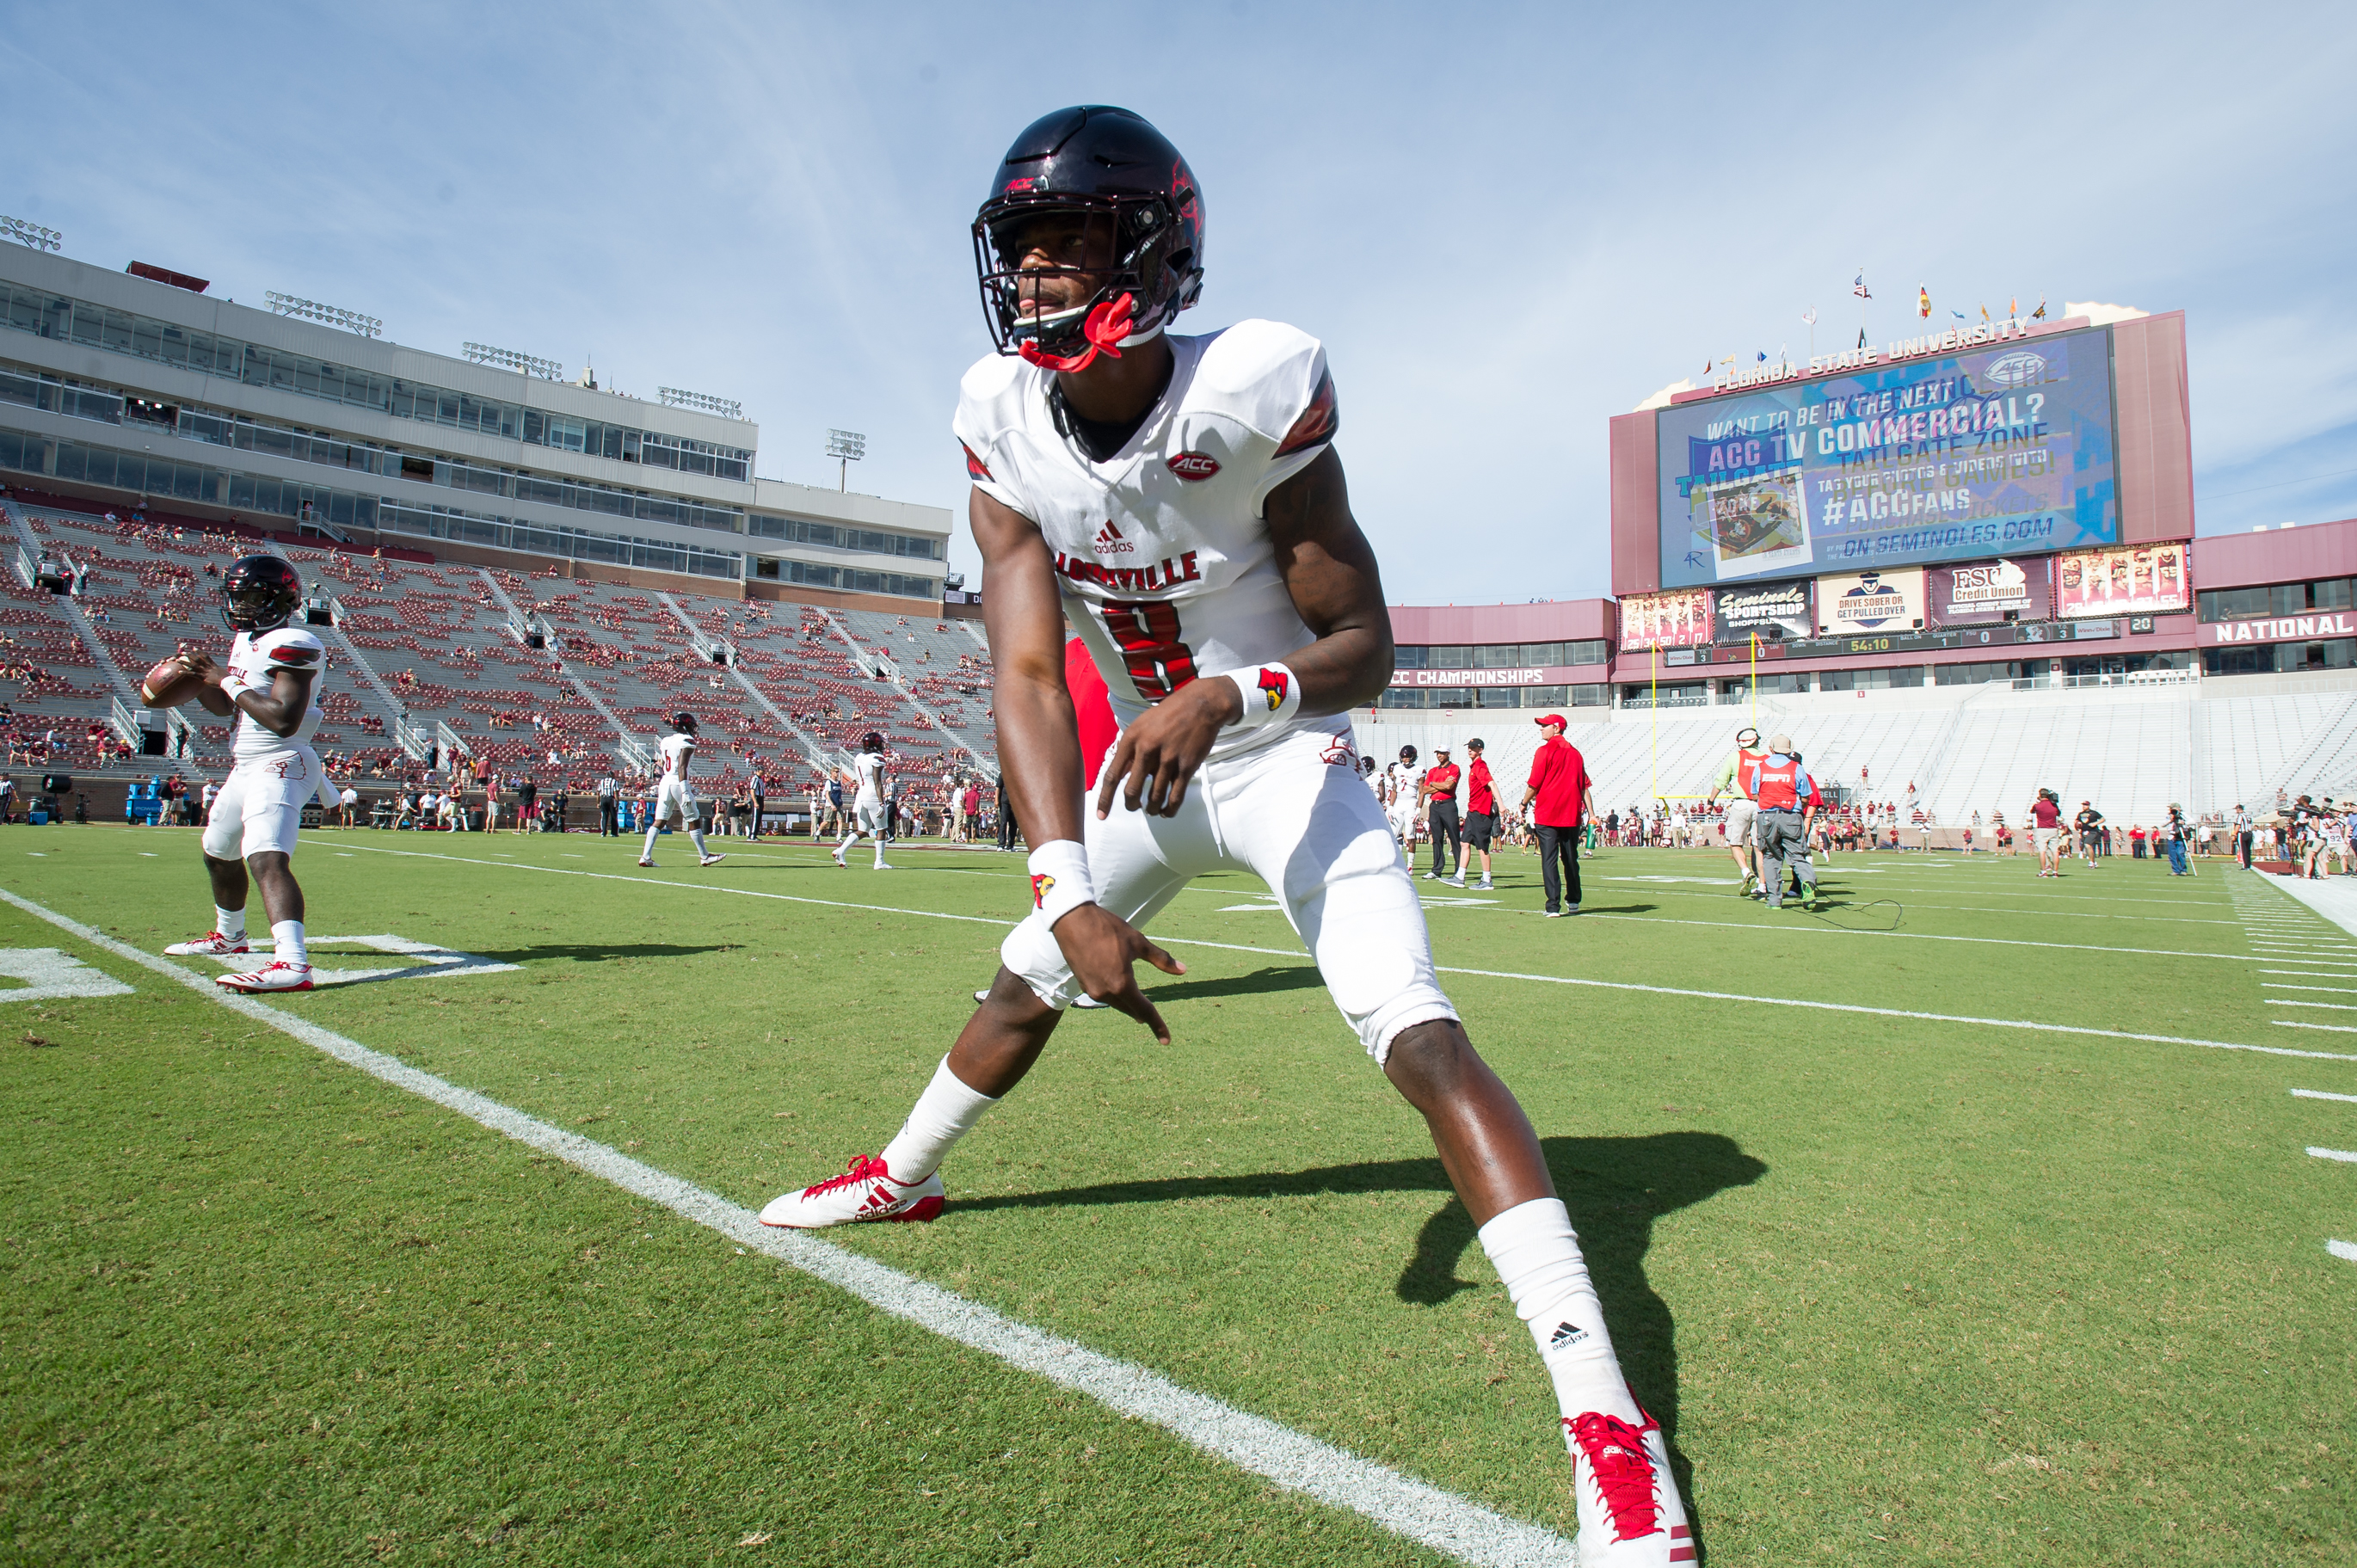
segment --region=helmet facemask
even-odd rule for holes
[[[985,314],[998,351],[1060,372],[1083,370],[1101,353],[1118,359],[1123,349],[1148,341],[1200,296],[1202,276],[1176,202],[1168,196],[1097,196],[1058,192],[1005,195],[985,204],[972,229]],[[1024,266],[1029,220],[1051,215],[1076,215],[1082,220],[1081,253],[1092,264]],[[1023,305],[1038,298],[1039,283],[1050,277],[1075,277],[1096,285],[1080,303],[1027,315]],[[1180,193],[1190,207],[1194,199],[1190,188]]]
[[[222,618],[232,631],[252,634],[278,629],[295,618],[302,604],[300,579],[289,564],[273,556],[256,556],[238,560],[222,580]]]

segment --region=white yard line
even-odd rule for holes
[[[1718,1001],[2079,1036],[2188,1045],[2206,1048],[2356,1061],[2354,1055],[2020,1020],[1949,1015],[1800,999],[1732,993],[1623,982],[1436,965],[1438,972]],[[462,864],[702,891],[808,905],[985,925],[1008,929],[1017,922],[991,918],[788,895],[709,883],[700,884],[421,852],[357,846],[373,853]],[[1308,958],[1303,951],[1157,935],[1155,940],[1166,946],[1189,946],[1300,960]]]
[[[2295,1089],[2288,1091],[2295,1097],[2357,1103],[2357,1094],[2350,1094]]]
[[[2269,1005],[2348,1011],[2357,1011],[2357,1004],[2329,1004],[2276,997],[2262,997],[2263,1003]]]
[[[2324,987],[2296,985],[2284,985],[2269,981],[2266,984],[2268,989],[2303,991],[2341,993],[2357,993],[2357,988],[2346,987]]]
[[[2311,1156],[2337,1162],[2357,1164],[2357,1152],[2342,1151],[2309,1145],[2306,1152]]]
[[[2357,1026],[2322,1024],[2287,1020],[2270,1020],[2271,1024],[2276,1026],[2321,1031],[2357,1034]]]
[[[2328,1251],[2331,1256],[2357,1263],[2357,1244],[2339,1240],[2328,1240],[2325,1244]]]
[[[1382,1527],[1467,1563],[1512,1568],[1566,1563],[1573,1546],[1558,1536],[1175,1383],[1152,1371],[1007,1317],[954,1294],[804,1232],[770,1230],[744,1208],[597,1143],[534,1118],[253,998],[225,992],[209,980],[2,888],[0,899],[129,962],[152,971],[392,1085],[550,1155],[736,1242],[843,1289],[877,1309],[1092,1398],[1121,1414],[1150,1422],[1203,1450],[1281,1487],[1361,1514]]]

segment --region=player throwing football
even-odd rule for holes
[[[200,682],[195,698],[210,714],[235,717],[231,772],[212,802],[200,843],[215,904],[212,928],[204,937],[166,948],[172,956],[231,956],[250,953],[245,919],[250,881],[259,885],[275,947],[274,961],[249,972],[216,976],[218,984],[244,993],[312,989],[305,928],[306,900],[290,867],[304,804],[320,792],[325,774],[308,741],[322,722],[314,687],[327,662],[324,644],[309,630],[289,624],[302,605],[301,577],[290,562],[260,554],[238,559],[222,577],[223,618],[234,634],[226,667],[203,651],[182,651],[178,661]]]
[[[693,757],[697,747],[698,723],[691,713],[681,712],[671,720],[675,733],[659,742],[663,766],[648,819],[644,844],[638,865],[651,869],[656,865],[652,857],[659,832],[664,823],[675,820],[688,834],[699,856],[699,865],[708,867],[726,857],[708,852],[702,824],[689,783]]]
[[[1026,130],[1006,155],[973,228],[984,297],[999,351],[967,372],[954,424],[974,484],[969,514],[991,588],[985,604],[1006,790],[1030,841],[1031,913],[1003,943],[997,978],[892,1142],[835,1177],[777,1198],[760,1218],[785,1228],[935,1219],[944,1208],[943,1157],[1039,1060],[1065,1010],[1083,994],[1111,1004],[1169,1041],[1163,1019],[1135,982],[1134,962],[1185,972],[1139,930],[1198,875],[1250,870],[1275,890],[1345,1019],[1397,1090],[1425,1116],[1445,1167],[1555,1382],[1573,1463],[1583,1563],[1618,1567],[1692,1561],[1693,1546],[1661,1434],[1623,1380],[1596,1292],[1530,1122],[1474,1048],[1436,976],[1421,908],[1381,808],[1358,780],[1345,712],[1385,690],[1394,661],[1377,564],[1351,515],[1334,440],[1337,402],[1321,345],[1291,327],[1255,319],[1197,338],[1167,333],[1202,285],[1201,199],[1190,169],[1169,142],[1134,113],[1092,106],[1056,112]],[[1062,660],[1067,615],[1092,652],[1123,726],[1091,806]]]

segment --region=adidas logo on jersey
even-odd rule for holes
[[[1093,542],[1094,548],[1099,554],[1134,553],[1135,545],[1125,538],[1112,521],[1108,520],[1103,529],[1100,530]]]

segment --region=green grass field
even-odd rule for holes
[[[1434,946],[1468,1026],[1538,1124],[1641,1399],[1671,1427],[1709,1563],[2347,1563],[2357,1559],[2357,1268],[2325,1245],[2357,1239],[2357,1166],[2309,1155],[2356,1141],[2356,1090],[2357,943],[2259,880],[2210,864],[2193,882],[2126,859],[2040,882],[2029,859],[1840,856],[1818,917],[1735,897],[1723,854],[1609,850],[1594,860],[1580,918],[1541,920],[1534,861],[1506,854],[1494,897],[1435,900]],[[0,950],[55,949],[132,989],[124,995],[0,1001],[5,1454],[0,1554],[6,1562],[1399,1563],[1448,1561],[1349,1511],[1281,1491],[1160,1429],[916,1327],[563,1162],[385,1083],[15,907],[0,906]],[[942,1222],[832,1233],[845,1246],[1032,1325],[1568,1538],[1568,1473],[1543,1373],[1412,1115],[1355,1045],[1256,883],[1199,883],[1156,929],[1190,971],[1152,987],[1175,1035],[1168,1051],[1116,1014],[1072,1015],[1039,1068],[952,1159]],[[750,1208],[881,1145],[966,1015],[1025,894],[1013,857],[904,846],[889,875],[768,843],[701,872],[677,839],[640,873],[630,841],[360,832],[307,834],[298,862],[316,935],[393,934],[516,966],[335,987],[272,1004]],[[70,827],[0,832],[0,888],[151,952],[203,927],[208,906],[191,832]],[[401,962],[322,946],[326,967]]]

